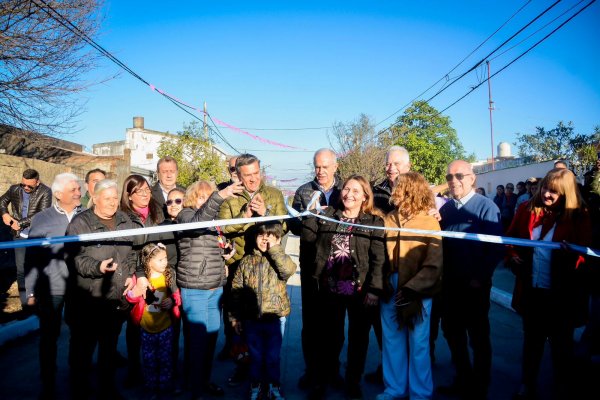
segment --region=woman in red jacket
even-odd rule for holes
[[[573,336],[575,328],[584,324],[588,308],[588,297],[585,289],[583,256],[568,250],[567,245],[559,250],[546,249],[541,247],[514,247],[509,249],[508,261],[517,277],[512,307],[522,316],[524,336],[522,370],[522,385],[514,399],[529,399],[535,396],[536,382],[546,341],[550,342],[558,391],[566,390],[573,351]],[[544,241],[563,242],[587,246],[591,241],[591,222],[578,188],[575,176],[571,171],[563,169],[552,169],[539,184],[540,189],[530,200],[520,206],[506,235],[519,238]]]

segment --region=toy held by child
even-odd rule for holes
[[[173,361],[172,356],[173,322],[177,323],[180,316],[181,297],[176,285],[174,272],[167,262],[167,256],[166,247],[160,243],[146,245],[141,252],[141,261],[150,284],[144,295],[135,288],[127,292],[127,300],[135,305],[132,311],[132,320],[141,326],[141,348],[145,387],[149,392],[154,394],[167,393],[173,390]]]
[[[280,389],[280,354],[282,342],[282,334],[280,318],[289,315],[291,308],[286,288],[287,279],[296,272],[296,266],[280,244],[284,232],[280,223],[268,223],[257,226],[254,251],[242,259],[232,281],[232,308],[230,314],[230,320],[235,331],[239,334],[244,329],[250,354],[250,399],[260,398],[283,399]]]

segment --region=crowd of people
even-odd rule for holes
[[[250,399],[283,399],[280,371],[281,346],[291,305],[285,285],[297,266],[284,249],[288,230],[300,237],[299,259],[302,301],[302,350],[306,368],[298,383],[310,399],[326,399],[329,387],[343,389],[348,399],[363,399],[361,379],[383,384],[378,400],[434,398],[434,390],[466,399],[487,399],[492,361],[489,314],[493,271],[503,260],[516,276],[512,302],[523,321],[522,386],[515,389],[515,399],[534,399],[545,340],[550,340],[557,394],[568,394],[573,381],[574,329],[588,324],[582,339],[590,353],[600,350],[600,276],[598,260],[575,251],[571,245],[599,247],[600,161],[585,177],[585,185],[578,185],[575,174],[558,164],[542,178],[530,178],[516,184],[499,185],[493,199],[476,187],[476,177],[469,162],[457,159],[447,166],[447,198],[437,197],[423,176],[411,170],[409,153],[402,147],[392,146],[385,155],[385,179],[373,185],[360,175],[339,177],[335,151],[320,148],[313,156],[315,178],[297,189],[291,207],[320,216],[251,222],[253,218],[288,215],[284,195],[263,182],[259,159],[248,153],[227,160],[231,180],[218,184],[201,180],[185,188],[177,185],[177,161],[169,156],[159,159],[156,183],[151,186],[143,176],[132,174],[119,187],[102,169],[89,170],[84,179],[86,193],[83,197],[78,177],[68,172],[57,175],[49,188],[41,182],[36,170],[26,169],[21,180],[0,197],[0,215],[17,240],[102,233],[104,238],[15,249],[19,290],[23,306],[36,312],[40,321],[40,371],[43,399],[56,397],[57,347],[63,316],[70,330],[69,359],[72,398],[122,398],[114,374],[122,356],[116,351],[121,329],[126,325],[128,385],[142,385],[149,398],[169,398],[186,390],[194,400],[209,396],[225,396],[226,390],[212,381],[211,375],[219,331],[224,327],[225,344],[218,357],[236,359],[236,369],[227,382],[231,387],[247,381]],[[457,376],[451,385],[434,388],[432,366],[440,321]],[[559,249],[513,246],[441,236],[440,230],[562,243]],[[132,229],[234,219],[239,222],[169,232],[116,235],[110,233]],[[377,371],[363,373],[372,327],[382,355]],[[342,376],[340,356],[347,339],[347,362]],[[179,371],[180,335],[183,340],[183,368]],[[92,365],[95,349],[98,353],[95,386]],[[410,233],[396,228],[424,230],[428,233]]]

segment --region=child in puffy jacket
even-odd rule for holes
[[[280,354],[283,334],[282,325],[291,309],[286,287],[287,281],[296,271],[296,265],[289,256],[285,254],[285,249],[280,245],[283,234],[283,229],[281,223],[265,223],[256,227],[256,245],[253,252],[244,256],[235,273],[232,283],[232,305],[230,313],[230,320],[235,331],[239,334],[244,330],[250,354],[250,399],[264,398],[283,399],[280,389]]]
[[[146,245],[141,252],[141,261],[150,284],[145,297],[134,288],[127,293],[127,300],[135,304],[132,313],[132,321],[141,326],[141,348],[145,387],[152,394],[166,393],[173,390],[173,360],[172,356],[173,340],[173,324],[179,322],[181,298],[175,283],[175,278],[172,268],[168,265],[166,247],[161,243],[152,243]]]

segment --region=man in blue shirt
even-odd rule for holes
[[[440,387],[438,391],[450,394],[458,394],[470,399],[485,399],[490,381],[492,351],[491,346],[489,321],[490,295],[493,271],[503,256],[503,249],[502,245],[447,238],[443,238],[444,261],[442,297],[442,328],[450,349],[457,375],[454,384],[449,387]],[[449,164],[446,178],[451,198],[440,210],[441,218],[441,226],[444,231],[449,231],[496,235],[502,235],[502,226],[500,218],[500,210],[492,200],[475,192],[474,187],[476,179],[470,164],[462,160],[456,160]],[[470,344],[473,352],[473,362],[470,358],[468,344]]]

